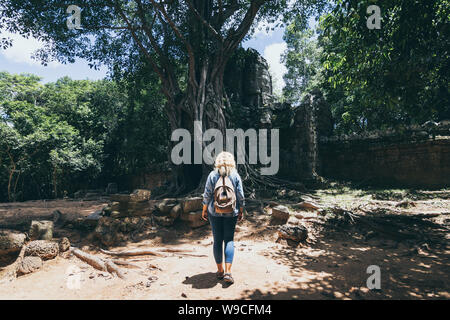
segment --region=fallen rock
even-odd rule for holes
[[[188,212],[194,212],[202,209],[202,204],[203,198],[201,197],[193,197],[189,198],[186,198],[182,200],[182,208],[183,212],[187,213]]]
[[[145,222],[146,221],[138,217],[127,217],[121,220],[120,219],[120,223],[119,230],[124,233],[129,233],[134,231],[137,230],[142,227]]]
[[[287,207],[280,205],[278,205],[272,208],[272,218],[273,220],[277,220],[280,224],[285,224],[289,218],[289,210]]]
[[[175,220],[179,217],[180,217],[183,212],[182,205],[180,204],[178,204],[172,208],[169,214],[169,218],[170,217],[174,220]]]
[[[193,212],[183,213],[180,217],[180,219],[187,222],[187,223],[191,228],[195,228],[203,226],[209,223],[208,222],[208,221],[203,220],[202,217],[202,211],[195,211],[197,212]]]
[[[53,237],[53,221],[42,220],[40,221],[32,221],[29,233],[29,236],[31,240],[51,240]]]
[[[122,217],[124,216],[120,213],[122,212],[116,211],[112,211],[110,215],[110,217],[116,219]]]
[[[307,239],[308,235],[308,232],[305,226],[301,225],[292,226],[288,225],[282,225],[278,231],[278,234],[279,238],[283,239],[290,240],[297,242],[301,242]]]
[[[87,220],[99,220],[102,215],[103,210],[97,210],[86,217]]]
[[[125,213],[126,216],[134,217],[139,216],[145,216],[150,215],[153,213],[154,209],[149,203],[148,201],[143,201],[141,202],[129,202],[127,206],[126,210],[120,209],[122,210],[121,212]]]
[[[126,217],[147,216],[152,214],[154,210],[154,204],[149,201],[145,200],[138,200],[143,198],[138,198],[132,199],[132,195],[114,195],[118,197],[126,196],[126,200],[122,201],[115,201],[110,205],[104,209],[105,215],[114,218]]]
[[[151,223],[151,217],[129,217],[117,219],[109,217],[101,217],[99,222],[93,234],[93,237],[99,240],[103,244],[107,246],[111,246],[127,240],[132,236],[133,232],[143,229],[145,225]]]
[[[133,191],[133,192],[130,196],[131,201],[138,202],[146,201],[150,200],[151,195],[151,191],[150,190],[142,189],[137,189]]]
[[[111,211],[120,211],[121,207],[119,206],[121,205],[120,202],[114,201],[116,202],[112,202],[110,208]]]
[[[158,215],[163,216],[168,215],[171,211],[177,204],[177,200],[175,199],[163,199],[156,205],[157,211],[156,209],[155,215]]]
[[[28,274],[34,272],[38,270],[42,267],[43,263],[41,258],[37,256],[27,256],[22,259],[18,266],[17,273],[18,276]]]
[[[70,242],[68,238],[66,237],[64,237],[59,240],[59,252],[66,252],[70,247]]]
[[[26,235],[17,231],[12,230],[8,230],[4,229],[6,230],[0,230],[0,256],[1,256],[13,253],[19,252],[24,244],[26,239]]]
[[[102,216],[103,211],[101,210],[97,210],[86,217],[83,222],[84,226],[88,228],[94,228],[97,224],[99,220]]]
[[[175,220],[175,219],[170,216],[158,216],[154,215],[153,218],[157,224],[163,226],[167,227],[172,226]]]
[[[25,249],[25,256],[35,256],[39,257],[43,260],[47,260],[55,258],[58,255],[59,251],[59,246],[57,242],[50,241],[46,240],[34,240],[27,244],[26,248]]]
[[[113,245],[119,241],[118,235],[119,229],[121,225],[121,220],[108,217],[101,217],[95,229],[95,235],[98,240],[105,245],[109,246]]]

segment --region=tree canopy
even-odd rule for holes
[[[72,1],[3,1],[0,23],[8,31],[34,36],[48,44],[36,55],[45,63],[52,59],[56,59],[62,62],[73,62],[76,57],[87,59],[94,68],[103,63],[111,67],[111,70],[123,70],[139,67],[136,61],[141,61],[140,57],[144,56],[152,70],[159,76],[162,85],[161,89],[168,100],[175,104],[190,83],[195,92],[202,91],[203,82],[212,81],[216,76],[221,77],[227,60],[245,37],[249,35],[257,22],[264,20],[270,22],[286,20],[293,14],[307,16],[324,1],[312,0],[297,1],[277,0],[268,1],[262,0],[231,1],[215,0],[178,0],[166,1],[146,0],[124,1],[78,1],[81,11],[81,29],[68,29],[65,22],[68,15],[65,11]],[[210,79],[205,79],[205,71]]]
[[[423,2],[409,1],[377,1],[381,14],[381,29],[369,29],[366,23],[369,16],[367,9],[373,1],[338,1],[332,9],[322,16],[318,24],[316,37],[311,37],[311,31],[302,29],[302,19],[297,19],[287,28],[285,38],[288,44],[286,59],[288,70],[285,94],[296,99],[304,92],[312,87],[320,88],[324,93],[333,110],[337,130],[341,132],[350,132],[400,126],[434,120],[450,119],[449,82],[449,32],[450,2],[445,0]]]
[[[127,174],[136,174],[147,169],[152,164],[166,160],[168,132],[168,126],[163,112],[162,97],[158,92],[159,88],[137,74],[131,81],[114,82],[107,80],[93,81],[62,78],[54,83],[41,84],[39,77],[27,74],[15,75],[1,72],[0,80],[0,200],[20,200],[38,198],[48,198],[62,196],[65,192],[72,193],[81,188],[87,188],[106,183],[111,179],[115,180]]]

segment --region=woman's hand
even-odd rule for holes
[[[208,216],[207,211],[207,205],[203,205],[202,214],[202,219],[206,221],[208,220],[207,217]]]
[[[243,218],[243,209],[242,206],[239,210],[238,219],[238,221],[241,221]]]

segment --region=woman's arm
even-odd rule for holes
[[[245,200],[243,188],[242,181],[239,174],[237,176],[236,190],[235,190],[237,202],[238,202],[239,206],[238,221],[241,221],[243,218],[243,213],[245,204]]]
[[[203,199],[202,204],[203,202],[202,214],[202,218],[205,220],[207,220],[207,208],[210,201],[212,197],[213,191],[211,178],[211,174],[210,174],[207,179],[203,195]]]
[[[237,177],[236,190],[236,196],[241,212],[245,206],[245,200],[243,188],[242,181],[240,176],[238,173]]]
[[[210,173],[208,177],[209,178],[207,178],[203,195],[203,202],[202,200],[203,205],[208,205],[211,200],[213,193],[212,178]]]

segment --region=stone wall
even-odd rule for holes
[[[275,128],[280,128],[280,165],[279,176],[290,180],[299,181],[308,184],[315,183],[317,179],[317,175],[320,170],[320,165],[318,149],[320,136],[329,136],[332,131],[332,116],[329,108],[320,92],[313,92],[305,96],[305,97],[300,105],[293,110],[291,106],[286,106],[279,112],[272,112],[275,116],[272,122]],[[281,114],[289,115],[291,119],[285,117],[281,118]],[[292,110],[292,114],[288,109]]]
[[[352,141],[340,141],[321,143],[319,151],[321,162],[321,175],[331,178],[382,185],[391,185],[407,187],[426,187],[437,188],[450,186],[450,137],[442,137],[435,140],[402,141],[392,142],[371,142],[366,140]]]
[[[138,175],[131,176],[129,179],[129,184],[127,189],[131,190],[138,189],[147,189],[152,190],[157,187],[161,186],[168,181],[170,177],[170,172],[167,170],[158,172],[158,171],[153,172],[145,173]]]
[[[275,117],[273,124],[280,128],[280,168],[279,175],[290,180],[303,182],[307,185],[314,185],[318,176],[347,181],[361,182],[366,184],[391,185],[406,187],[441,187],[450,186],[450,121],[446,120],[437,123],[429,121],[421,125],[412,125],[403,127],[399,130],[392,129],[366,132],[359,135],[352,135],[332,136],[332,118],[329,108],[319,91],[308,94],[299,106],[295,108],[291,123],[284,121],[278,124]]]

